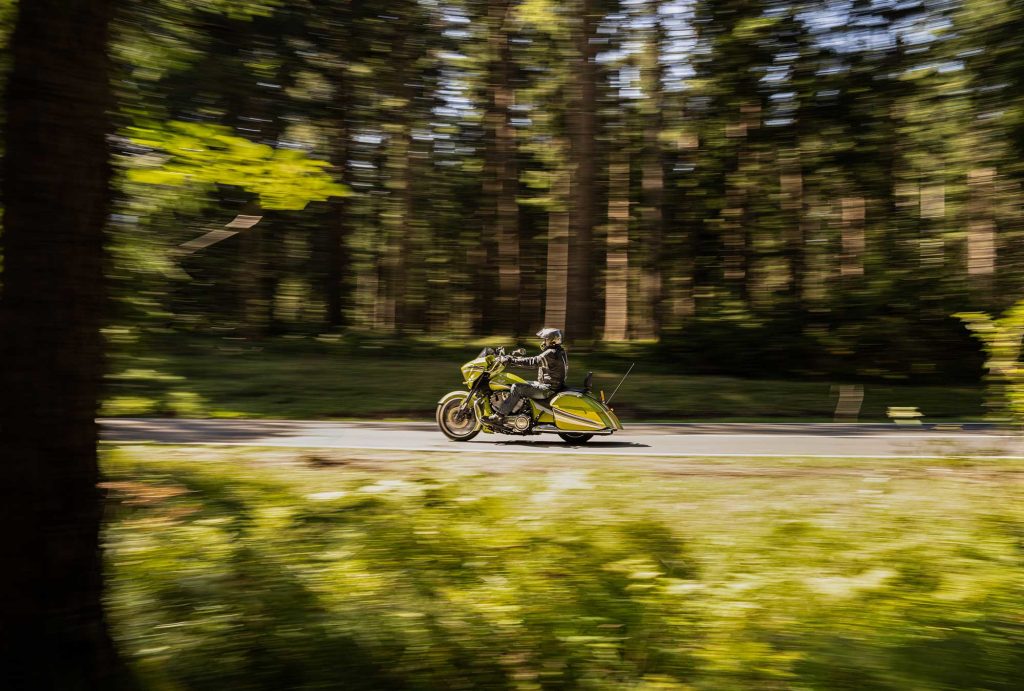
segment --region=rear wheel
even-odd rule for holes
[[[586,433],[582,433],[564,432],[557,435],[570,444],[583,444],[589,441],[594,435]]]
[[[465,400],[466,396],[460,396],[446,401],[438,406],[436,414],[436,421],[442,432],[450,439],[456,441],[468,441],[477,436],[480,430],[476,415],[471,406],[464,411],[459,410]]]

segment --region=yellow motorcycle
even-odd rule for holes
[[[450,439],[456,441],[469,441],[481,432],[514,435],[557,434],[566,442],[577,444],[586,442],[596,435],[609,435],[623,428],[619,419],[605,401],[603,391],[596,397],[592,390],[592,372],[587,375],[582,388],[562,388],[547,400],[522,399],[500,425],[484,422],[499,403],[508,397],[513,383],[526,383],[524,379],[505,371],[507,363],[504,348],[484,348],[476,358],[464,364],[461,369],[466,389],[453,391],[441,398],[436,408],[436,421],[442,432]],[[523,350],[512,351],[513,356],[523,355]]]

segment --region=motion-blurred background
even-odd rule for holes
[[[794,2],[770,0],[533,0],[273,1],[148,0],[122,3],[114,25],[113,79],[117,100],[117,204],[112,226],[116,307],[110,337],[124,341],[161,331],[243,339],[334,337],[378,344],[376,355],[396,355],[383,341],[458,343],[491,335],[506,343],[543,325],[563,327],[577,354],[606,352],[661,365],[662,372],[948,385],[979,382],[983,352],[954,314],[968,310],[1000,311],[1018,299],[1024,277],[1022,189],[1024,141],[1024,8],[1001,0]],[[980,415],[980,403],[942,400],[935,412],[946,417]]]

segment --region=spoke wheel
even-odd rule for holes
[[[471,407],[464,411],[460,412],[460,408],[465,400],[465,396],[449,400],[438,406],[436,417],[438,425],[443,433],[450,439],[456,441],[468,441],[476,436],[480,430],[475,413]]]

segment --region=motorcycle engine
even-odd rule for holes
[[[490,399],[490,404],[493,410],[501,403],[502,403],[510,396],[510,392],[506,390],[500,390],[491,394]],[[513,414],[518,413],[523,410],[526,404],[526,400],[520,400],[516,405],[511,412]]]
[[[525,414],[521,414],[508,419],[513,429],[518,432],[525,432],[530,428],[531,422],[530,416]]]
[[[507,391],[497,391],[492,393],[490,397],[490,404],[492,409],[496,409],[498,405],[502,403],[509,397],[510,393]]]

